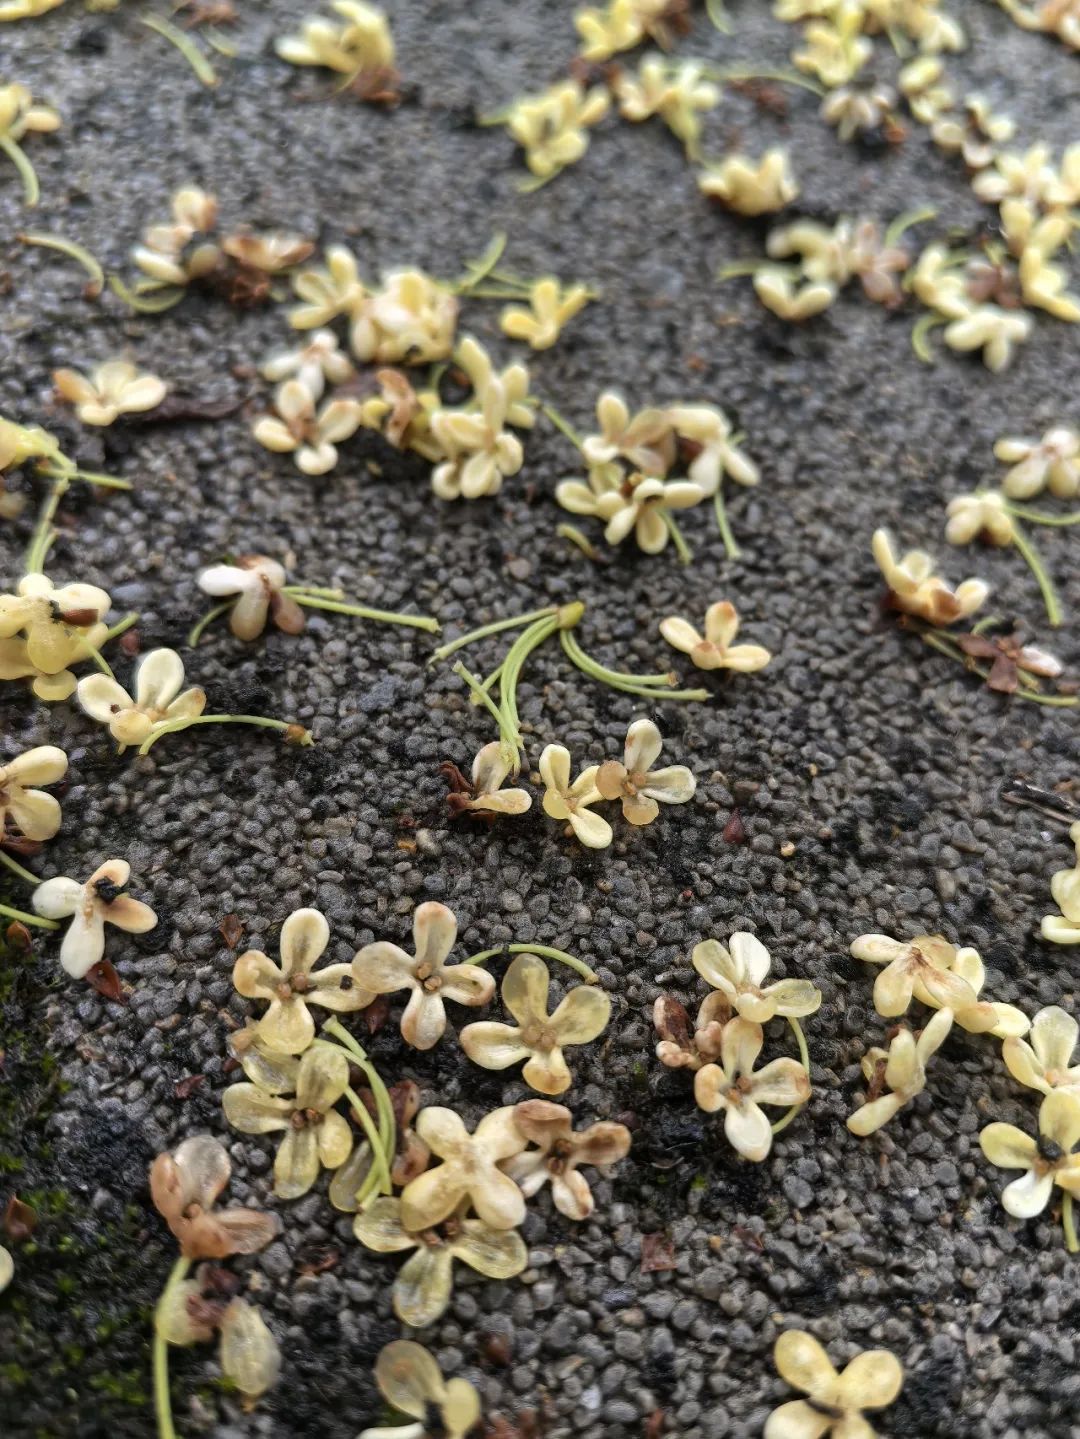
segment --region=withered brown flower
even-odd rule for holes
[[[991,667],[985,681],[991,690],[1008,694],[1015,693],[1018,688],[1020,670],[1042,677],[1053,678],[1061,674],[1063,665],[1052,655],[1036,647],[1023,645],[1021,633],[1015,632],[1009,635],[995,636],[974,633],[957,637],[957,645],[970,657],[991,661]]]
[[[197,1135],[182,1142],[174,1151],[158,1155],[151,1166],[149,1178],[152,1200],[178,1241],[183,1255],[191,1259],[221,1259],[233,1254],[252,1254],[265,1247],[279,1233],[279,1218],[250,1208],[236,1207],[214,1212],[213,1207],[229,1180],[232,1165],[222,1144],[208,1135]]]

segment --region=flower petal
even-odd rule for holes
[[[980,1132],[979,1141],[984,1155],[991,1163],[1005,1169],[1029,1169],[1037,1161],[1038,1153],[1035,1141],[1014,1125],[995,1121]]]
[[[420,1345],[411,1341],[398,1340],[386,1345],[379,1354],[375,1366],[375,1379],[381,1393],[393,1407],[414,1418],[426,1419],[428,1404],[439,1405],[445,1396],[445,1385],[436,1360]]]
[[[114,714],[134,707],[134,701],[116,681],[101,673],[96,673],[79,680],[76,693],[79,705],[90,717],[100,723],[108,724]]]
[[[1002,1203],[1007,1212],[1016,1218],[1029,1219],[1041,1213],[1049,1202],[1053,1189],[1053,1176],[1049,1173],[1040,1175],[1034,1170],[1028,1170],[1024,1175],[1008,1184],[1002,1192]]]
[[[257,1398],[276,1383],[281,1369],[280,1349],[259,1310],[240,1299],[235,1299],[229,1304],[221,1323],[220,1363],[224,1374],[249,1400]]]
[[[139,661],[135,675],[135,687],[137,703],[143,709],[165,709],[178,694],[184,682],[184,665],[176,651],[166,648],[160,648],[150,652]]]
[[[483,1021],[466,1025],[459,1033],[459,1042],[470,1059],[488,1069],[499,1070],[507,1068],[530,1057],[532,1051],[521,1042],[521,1029],[497,1022]]]
[[[296,1108],[300,1110],[314,1110],[324,1113],[340,1099],[349,1082],[349,1065],[347,1056],[341,1048],[332,1044],[316,1042],[307,1049],[300,1060],[297,1079]]]
[[[889,1351],[877,1349],[862,1352],[853,1358],[839,1376],[838,1393],[838,1406],[859,1410],[882,1408],[894,1403],[903,1385],[903,1369],[898,1359]]]
[[[686,803],[694,796],[696,789],[696,780],[692,772],[686,766],[672,766],[649,772],[646,777],[646,784],[641,793],[646,796],[663,803],[676,804]]]
[[[433,1048],[446,1030],[446,1015],[441,993],[429,993],[421,986],[416,986],[410,996],[400,1022],[401,1033],[406,1042],[418,1050],[425,1051]]]
[[[524,1066],[522,1076],[524,1082],[537,1092],[549,1095],[557,1095],[565,1093],[571,1086],[572,1078],[561,1048],[555,1047],[550,1049],[532,1051],[530,1057]]]
[[[673,616],[661,621],[659,628],[662,636],[672,647],[681,652],[691,654],[697,646],[702,643],[702,635],[684,618]]]
[[[54,919],[61,919],[73,915],[82,902],[83,886],[74,880],[64,877],[57,877],[44,882],[35,889],[31,900],[35,912],[43,917]]]
[[[1050,1006],[1039,1011],[1032,1021],[1030,1039],[1031,1046],[1045,1068],[1060,1071],[1067,1070],[1071,1062],[1080,1030],[1076,1019],[1059,1006]]]
[[[368,1248],[381,1253],[401,1252],[416,1248],[420,1242],[418,1236],[405,1230],[401,1221],[401,1203],[399,1199],[383,1196],[376,1199],[365,1211],[358,1213],[353,1226],[355,1237]]]
[[[629,772],[648,772],[662,751],[663,742],[658,728],[652,720],[642,719],[632,723],[628,729],[624,749],[624,765]]]
[[[581,805],[568,815],[569,822],[578,840],[588,848],[601,849],[609,846],[613,838],[613,830],[606,819]]]
[[[502,982],[501,993],[504,1005],[521,1026],[526,1026],[538,1019],[546,1019],[548,1014],[550,975],[546,963],[536,955],[524,953],[517,956],[510,965]]]
[[[573,1045],[591,1042],[602,1032],[609,1022],[611,1011],[611,1000],[609,995],[598,987],[580,985],[571,989],[558,1006],[550,1018],[548,1027],[556,1034],[560,1045]]]
[[[318,1179],[320,1167],[317,1130],[315,1126],[308,1125],[300,1129],[289,1128],[278,1150],[274,1164],[274,1193],[284,1199],[296,1199],[307,1193]]]
[[[327,947],[330,937],[329,924],[319,910],[303,908],[290,914],[282,925],[279,942],[282,972],[287,976],[295,974],[307,974]]]
[[[813,1408],[803,1400],[795,1400],[782,1405],[768,1414],[762,1439],[820,1439],[831,1431],[834,1421],[832,1415]]]
[[[771,1125],[765,1113],[751,1100],[745,1099],[737,1104],[729,1104],[726,1111],[724,1125],[726,1137],[735,1149],[746,1158],[754,1162],[760,1162],[766,1158],[771,1147],[772,1137]]]
[[[710,986],[733,998],[744,977],[743,972],[728,949],[714,938],[696,944],[691,956],[692,964],[699,974]]]
[[[768,950],[755,935],[748,932],[739,931],[732,934],[729,943],[730,952],[733,960],[740,971],[755,986],[761,986],[770,970],[771,958]]]
[[[222,1105],[226,1119],[232,1127],[244,1133],[259,1134],[287,1129],[296,1106],[292,1100],[270,1095],[252,1083],[243,1082],[228,1086],[222,1096]]]
[[[396,1275],[393,1286],[393,1308],[398,1318],[413,1328],[423,1328],[439,1319],[449,1305],[452,1292],[453,1268],[453,1254],[449,1247],[424,1245],[406,1261]],[[385,1431],[399,1436],[403,1430]]]
[[[835,1399],[838,1376],[824,1349],[814,1336],[803,1330],[789,1330],[781,1334],[775,1345],[774,1358],[777,1371],[787,1383],[809,1395],[816,1403],[830,1407]]]
[[[421,1174],[407,1185],[401,1194],[402,1222],[407,1230],[414,1232],[433,1227],[455,1210],[466,1192],[462,1170],[456,1164],[445,1162]],[[429,1111],[421,1111],[421,1118]]]
[[[376,941],[357,952],[352,961],[352,974],[355,981],[364,989],[377,994],[391,993],[406,988],[415,988],[417,983],[415,978],[416,960],[397,945],[386,941]]]
[[[284,1000],[272,999],[268,1008],[256,1026],[260,1038],[271,1048],[287,1054],[302,1054],[311,1043],[315,1033],[315,1025],[306,1004],[300,996],[293,994]]]

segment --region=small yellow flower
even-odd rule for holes
[[[129,933],[148,933],[158,922],[156,912],[148,905],[132,897],[125,891],[131,874],[128,861],[116,859],[104,862],[84,884],[63,876],[48,879],[34,890],[32,902],[36,913],[50,919],[71,918],[60,949],[60,962],[66,972],[76,978],[83,978],[104,956],[106,923]]]
[[[17,144],[28,133],[45,133],[54,132],[60,128],[62,123],[59,113],[50,107],[33,101],[32,93],[25,85],[15,83],[0,86],[0,135]]]
[[[1076,1019],[1059,1006],[1050,1006],[1040,1010],[1033,1018],[1028,1040],[1018,1036],[1008,1036],[1003,1040],[1002,1053],[1007,1068],[1017,1081],[1046,1095],[1057,1088],[1080,1089],[1080,1065],[1073,1065],[1072,1061],[1080,1032]],[[1076,871],[1063,871],[1072,879],[1077,880]],[[1080,824],[1077,838],[1080,843]],[[1080,890],[1080,881],[1074,886]]]
[[[293,329],[319,329],[340,315],[354,316],[367,299],[367,289],[360,278],[356,258],[344,245],[332,245],[324,253],[324,265],[300,271],[292,279],[293,290],[303,303],[289,311],[289,323]]]
[[[609,59],[615,54],[635,47],[648,35],[663,48],[668,48],[673,40],[675,31],[684,28],[683,19],[685,0],[608,0],[607,8],[590,7],[575,11],[574,22],[582,41],[581,55],[587,60],[595,62]]]
[[[59,802],[54,796],[34,787],[38,785],[53,785],[63,779],[68,769],[67,754],[56,746],[44,745],[26,751],[0,766],[0,843],[13,827],[26,839],[37,842],[51,839],[58,833],[61,822],[61,810]]]
[[[399,1439],[420,1439],[432,1430],[428,1427],[433,1421],[445,1439],[462,1439],[480,1423],[481,1411],[479,1395],[472,1384],[460,1377],[444,1380],[438,1365],[426,1349],[413,1341],[397,1340],[385,1346],[379,1354],[375,1368],[376,1383],[385,1400],[395,1409],[417,1421],[414,1425],[363,1430],[357,1439],[386,1439],[387,1435],[397,1435]]]
[[[504,1162],[503,1169],[514,1178],[528,1199],[550,1182],[555,1207],[564,1217],[583,1222],[595,1209],[595,1200],[579,1166],[611,1166],[627,1155],[631,1142],[630,1131],[621,1123],[599,1121],[576,1133],[573,1128],[573,1116],[566,1107],[543,1100],[527,1100],[515,1106],[515,1123],[530,1143],[536,1146]]]
[[[833,284],[814,280],[799,286],[781,266],[763,266],[754,272],[752,283],[756,293],[765,307],[782,319],[795,323],[811,318],[828,308],[836,298],[838,292]]]
[[[1080,1138],[1080,1092],[1067,1088],[1057,1088],[1044,1098],[1039,1109],[1038,1138],[1033,1139],[1012,1124],[996,1122],[980,1132],[980,1145],[986,1158],[994,1165],[1008,1169],[1023,1169],[1026,1173],[1007,1185],[1001,1195],[1003,1207],[1014,1217],[1028,1219],[1040,1214],[1050,1201],[1055,1185],[1080,1198],[1080,1155],[1073,1153]]]
[[[464,1053],[486,1069],[502,1070],[525,1060],[521,1078],[532,1088],[545,1095],[563,1094],[573,1082],[563,1054],[563,1047],[591,1042],[604,1030],[610,1018],[611,998],[597,987],[582,985],[573,987],[549,1016],[550,975],[546,964],[534,954],[520,954],[512,962],[501,985],[502,1000],[517,1024],[482,1021],[466,1025],[459,1036]]]
[[[22,633],[26,636],[25,656],[31,667],[44,674],[58,676],[104,642],[107,628],[102,622],[111,605],[110,595],[98,587],[80,583],[57,587],[41,573],[23,576],[15,594],[0,594],[0,641]],[[75,688],[72,680],[68,695]]]
[[[848,1130],[860,1136],[866,1136],[880,1129],[919,1094],[924,1090],[926,1083],[926,1063],[945,1041],[953,1025],[954,1015],[950,1009],[944,1008],[937,1012],[917,1038],[906,1028],[900,1029],[891,1040],[888,1051],[873,1046],[862,1060],[863,1073],[868,1082],[873,1083],[880,1075],[889,1092],[868,1100],[846,1120]]]
[[[1058,498],[1073,498],[1080,493],[1080,431],[1066,426],[1058,426],[1047,431],[1039,441],[1006,436],[995,443],[994,452],[997,458],[1011,466],[1002,483],[1003,490],[1010,498],[1025,499],[1035,496],[1045,488]]]
[[[166,285],[185,286],[210,274],[220,262],[220,250],[215,243],[200,240],[215,227],[217,216],[217,202],[214,196],[197,187],[182,187],[171,199],[172,221],[154,225],[144,231],[142,242],[132,250],[132,259],[149,277]]]
[[[605,761],[597,770],[595,785],[606,800],[621,800],[623,817],[634,826],[648,825],[659,816],[659,804],[683,804],[692,799],[696,791],[696,778],[686,766],[676,765],[657,770],[652,768],[661,753],[663,741],[658,728],[652,720],[642,719],[632,723],[627,730],[623,759]]]
[[[935,626],[951,624],[958,619],[968,617],[984,603],[990,592],[988,585],[977,579],[964,580],[954,591],[933,571],[933,559],[929,554],[916,550],[908,551],[901,560],[896,558],[887,531],[880,529],[873,534],[872,551],[889,589],[892,602],[902,611],[919,616]]]
[[[542,804],[546,814],[553,819],[568,822],[581,843],[590,848],[605,848],[612,843],[613,834],[609,823],[600,816],[592,813],[590,808],[603,798],[596,787],[597,765],[589,766],[571,783],[571,755],[563,745],[547,745],[541,755],[538,766],[545,788]]]
[[[798,1061],[789,1057],[775,1059],[756,1072],[754,1067],[763,1046],[763,1032],[760,1024],[735,1016],[723,1028],[720,1062],[708,1064],[697,1070],[694,1077],[694,1094],[698,1106],[709,1114],[723,1109],[725,1136],[740,1155],[753,1162],[762,1162],[770,1151],[773,1137],[770,1123],[761,1106],[766,1105],[788,1108],[805,1102],[810,1097],[810,1083],[806,1071]]]
[[[850,82],[873,55],[873,43],[861,33],[863,19],[860,5],[844,6],[834,18],[810,22],[803,33],[807,48],[793,53],[792,59],[798,69],[815,75],[830,90]]]
[[[773,1358],[780,1376],[794,1388],[803,1391],[809,1398],[787,1402],[772,1412],[766,1420],[763,1439],[826,1439],[874,1439],[875,1432],[863,1416],[863,1410],[883,1408],[895,1402],[903,1383],[903,1369],[896,1357],[884,1349],[860,1352],[838,1375],[819,1342],[806,1331],[788,1330],[777,1339]]]
[[[412,1233],[436,1226],[457,1210],[469,1198],[480,1220],[498,1230],[516,1229],[525,1217],[524,1197],[517,1185],[497,1165],[525,1149],[527,1142],[514,1123],[514,1106],[507,1106],[484,1115],[471,1136],[459,1116],[446,1107],[426,1107],[417,1115],[416,1132],[433,1153],[442,1161],[407,1184],[401,1195],[401,1222]]]
[[[957,496],[947,504],[945,538],[950,544],[965,545],[979,536],[987,543],[997,546],[1005,546],[1014,542],[1015,526],[1004,497],[996,492],[982,492]]]
[[[664,639],[676,649],[689,655],[695,667],[706,670],[724,668],[742,672],[755,672],[765,667],[772,659],[771,653],[762,646],[733,643],[739,627],[739,615],[734,605],[727,601],[720,601],[709,606],[705,616],[705,634],[701,634],[685,619],[675,616],[660,621],[660,632]]]
[[[621,118],[637,123],[658,115],[682,143],[691,159],[697,159],[701,132],[699,113],[713,108],[719,103],[721,92],[717,86],[702,78],[704,67],[700,62],[690,60],[674,63],[654,54],[642,60],[636,77],[628,74],[620,75],[613,84]]]
[[[776,1016],[803,1018],[815,1013],[822,1003],[822,994],[810,981],[791,978],[777,980],[768,985],[764,984],[771,965],[769,950],[753,935],[744,931],[732,933],[728,947],[713,939],[703,941],[694,948],[692,955],[693,966],[706,982],[723,995],[727,1005],[745,1019],[764,1025]]]
[[[335,467],[338,459],[337,444],[353,435],[360,425],[361,409],[359,402],[350,398],[329,400],[316,411],[316,399],[300,380],[287,380],[279,386],[274,399],[276,415],[267,415],[255,422],[251,432],[257,442],[273,452],[293,453],[297,468],[311,476],[323,475]]]
[[[365,298],[354,300],[351,308],[350,345],[355,358],[366,363],[424,365],[448,358],[453,348],[459,307],[457,299],[447,287],[420,270],[393,272],[384,277],[382,287]]]
[[[780,147],[767,151],[757,163],[742,154],[731,154],[721,161],[710,163],[698,177],[699,190],[706,196],[743,215],[752,216],[778,211],[798,196],[799,187],[791,171],[787,152]]]
[[[392,72],[395,58],[394,42],[385,14],[377,7],[362,0],[334,0],[332,8],[343,17],[343,25],[324,18],[309,18],[302,22],[300,35],[281,37],[275,41],[275,49],[279,57],[296,66],[317,66],[330,69],[351,77],[377,76],[381,73]]]
[[[500,319],[500,326],[504,334],[513,339],[525,341],[535,350],[548,349],[556,343],[565,324],[587,304],[592,296],[584,285],[573,285],[563,291],[558,280],[551,278],[540,278],[530,288],[528,307],[512,305],[503,308]]]
[[[85,425],[109,426],[123,414],[149,411],[160,405],[167,393],[168,385],[155,375],[138,371],[135,365],[123,360],[110,360],[95,368],[89,379],[73,369],[60,369],[53,371],[52,378],[61,396],[76,407],[76,414]]]
[[[179,655],[171,649],[162,648],[150,652],[140,659],[136,668],[134,700],[113,678],[102,673],[94,673],[78,681],[77,696],[80,706],[92,719],[107,726],[120,745],[139,745],[148,737],[154,725],[161,721],[197,717],[204,712],[207,696],[202,688],[192,687],[182,691],[185,675],[184,665]]]
[[[1080,821],[1070,828],[1070,837],[1076,848],[1076,861],[1074,866],[1054,872],[1051,882],[1051,893],[1061,912],[1043,917],[1041,931],[1043,938],[1058,944],[1080,944]]]
[[[507,112],[506,127],[513,139],[524,149],[527,166],[540,181],[549,179],[580,159],[588,148],[587,130],[599,122],[607,113],[610,103],[607,91],[598,86],[587,93],[576,80],[567,80],[538,95],[525,97],[514,103]]]

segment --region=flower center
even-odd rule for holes
[[[522,1029],[522,1042],[530,1048],[548,1050],[555,1048],[558,1042],[557,1036],[553,1030],[548,1027],[545,1021],[534,1019]]]
[[[107,877],[103,877],[95,882],[94,887],[97,899],[105,905],[110,905],[124,893],[124,888]]]
[[[1040,1135],[1037,1145],[1038,1153],[1046,1169],[1055,1169],[1065,1157],[1065,1151],[1058,1143],[1048,1136]]]
[[[443,978],[436,967],[429,961],[425,961],[416,966],[414,973],[417,980],[426,992],[433,993],[441,989],[443,985]]]
[[[317,1109],[309,1108],[295,1110],[290,1119],[292,1129],[301,1130],[310,1127],[315,1127],[321,1124],[326,1116]]]

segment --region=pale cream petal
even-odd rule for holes
[[[185,1346],[210,1340],[215,1333],[215,1326],[208,1322],[199,1323],[193,1318],[189,1305],[201,1297],[202,1287],[197,1281],[190,1279],[169,1287],[159,1301],[154,1312],[154,1327],[156,1332],[168,1345]]]
[[[7,814],[24,836],[30,841],[45,841],[54,837],[61,827],[62,815],[59,801],[52,795],[39,790],[19,790],[13,786],[8,793]],[[3,808],[0,804],[0,835],[4,825]]]
[[[518,1186],[510,1177],[492,1168],[474,1182],[469,1191],[478,1218],[495,1229],[504,1230],[515,1229],[523,1223],[526,1211],[525,1198]]]
[[[327,947],[330,937],[329,925],[324,916],[317,910],[310,908],[303,908],[290,914],[282,925],[279,942],[282,972],[287,976],[295,974],[307,974]]]
[[[441,966],[454,946],[457,933],[457,923],[453,912],[446,906],[438,902],[430,901],[422,904],[415,910],[413,927],[416,963],[437,968]]]
[[[604,1030],[610,1018],[611,1008],[611,997],[599,987],[581,985],[570,990],[550,1017],[549,1027],[557,1036],[560,1045],[573,1045],[591,1042]]]
[[[523,1271],[528,1261],[528,1251],[519,1233],[515,1230],[496,1230],[476,1219],[467,1219],[462,1222],[459,1233],[447,1244],[452,1255],[486,1277],[505,1280],[515,1276]]]
[[[247,998],[273,999],[277,987],[284,978],[278,966],[263,952],[252,949],[239,956],[233,968],[232,981],[238,993]]]
[[[56,783],[65,777],[68,767],[68,758],[63,750],[54,745],[41,745],[24,752],[0,770],[3,778],[23,786],[48,785]]]
[[[903,957],[886,965],[875,981],[873,992],[873,1002],[878,1013],[884,1017],[894,1017],[905,1013],[911,1001],[914,988],[914,978],[910,965]]]
[[[243,1133],[258,1134],[285,1130],[289,1127],[295,1106],[292,1100],[268,1094],[253,1083],[237,1083],[227,1087],[222,1096],[222,1105],[226,1119],[231,1126]]]
[[[840,1405],[860,1410],[886,1407],[895,1401],[903,1385],[903,1368],[895,1356],[889,1351],[878,1349],[865,1351],[855,1356],[840,1374],[838,1387]]]
[[[809,1395],[816,1403],[829,1406],[835,1399],[838,1376],[824,1349],[814,1336],[803,1330],[789,1330],[781,1334],[775,1345],[774,1358],[777,1371],[787,1383]]]
[[[375,1377],[380,1391],[393,1407],[414,1418],[426,1419],[428,1404],[439,1405],[445,1396],[446,1388],[437,1363],[427,1350],[412,1341],[397,1340],[387,1345],[379,1353],[375,1366]]]
[[[481,1416],[481,1408],[479,1396],[474,1386],[462,1377],[454,1377],[446,1383],[446,1396],[443,1402],[441,1416],[448,1439],[461,1439],[478,1424]]]
[[[157,921],[156,912],[148,905],[123,893],[102,909],[103,920],[126,932],[135,933],[146,933],[155,928]]]
[[[893,1118],[908,1101],[903,1093],[891,1093],[867,1102],[849,1116],[846,1122],[848,1128],[852,1133],[864,1137],[876,1131]]]
[[[697,1106],[706,1112],[711,1113],[727,1105],[723,1092],[727,1086],[727,1078],[719,1065],[714,1063],[702,1066],[694,1075],[694,1095]]]
[[[708,641],[723,650],[728,648],[736,637],[739,627],[739,617],[735,606],[727,601],[721,601],[708,606],[705,617],[705,636]]]
[[[579,1222],[587,1218],[595,1209],[595,1201],[588,1183],[580,1172],[575,1169],[552,1176],[552,1198],[557,1210],[569,1219]]]
[[[452,1294],[453,1256],[449,1248],[424,1246],[409,1258],[397,1273],[393,1285],[393,1310],[401,1321],[413,1328],[422,1328],[436,1321],[446,1310]],[[397,1436],[406,1433],[402,1428],[391,1431],[381,1431]]]
[[[1053,1177],[1049,1173],[1041,1175],[1030,1169],[1024,1175],[1008,1184],[1002,1192],[1002,1205],[1008,1213],[1017,1218],[1028,1219],[1040,1214],[1049,1202],[1053,1189]]]
[[[136,701],[142,709],[165,709],[178,694],[184,682],[184,664],[175,650],[159,648],[144,656],[137,665],[135,677]]]
[[[1030,1045],[1045,1068],[1063,1071],[1068,1069],[1080,1034],[1080,1028],[1076,1019],[1059,1006],[1051,1006],[1038,1011],[1031,1024]]]
[[[772,1001],[776,1013],[782,1016],[805,1017],[814,1013],[819,1009],[823,998],[822,994],[810,981],[792,978],[777,981],[766,989],[765,994]]]
[[[880,964],[889,964],[907,950],[908,946],[884,934],[864,934],[851,942],[850,951],[853,957],[863,961]]]
[[[992,1163],[1003,1168],[1028,1169],[1038,1160],[1038,1153],[1035,1141],[1014,1125],[995,1121],[980,1132],[979,1141],[984,1155]]]
[[[724,666],[737,672],[748,673],[757,672],[769,664],[772,658],[771,652],[759,645],[746,644],[730,647],[724,657]]]
[[[559,793],[565,793],[570,788],[571,758],[569,751],[562,745],[550,744],[542,751],[538,764],[539,771],[546,787]]]
[[[197,582],[199,587],[203,592],[213,596],[219,597],[261,590],[262,586],[253,571],[233,565],[220,564],[206,568],[200,573]]]
[[[341,1048],[332,1044],[316,1042],[307,1049],[299,1063],[297,1080],[296,1103],[299,1110],[327,1111],[340,1099],[349,1082],[349,1064],[347,1056]]]
[[[522,1071],[522,1077],[525,1083],[538,1093],[555,1096],[565,1093],[571,1087],[572,1077],[561,1048],[556,1047],[549,1050],[537,1050],[532,1052]]]
[[[739,1076],[750,1076],[763,1045],[763,1035],[760,1025],[738,1017],[731,1020],[724,1028],[721,1053],[723,1068],[730,1081]]]
[[[234,1299],[226,1310],[221,1326],[220,1362],[224,1374],[247,1399],[256,1399],[277,1382],[281,1367],[280,1348],[258,1310],[239,1299]]]
[[[691,654],[702,641],[702,635],[685,619],[672,616],[661,621],[659,628],[662,636],[672,647],[681,652]]]
[[[1002,1047],[1002,1056],[1009,1071],[1018,1082],[1047,1095],[1052,1088],[1046,1076],[1043,1064],[1031,1046],[1025,1040],[1014,1037],[1004,1039]]]
[[[1039,1115],[1039,1128],[1041,1134],[1049,1137],[1066,1154],[1071,1153],[1080,1141],[1080,1094],[1070,1089],[1056,1089],[1042,1100]]]
[[[374,1251],[383,1253],[400,1252],[415,1248],[420,1242],[416,1234],[405,1231],[401,1219],[401,1203],[399,1199],[384,1196],[376,1199],[365,1211],[358,1213],[353,1225],[355,1237],[367,1247]]]
[[[728,949],[717,940],[710,939],[700,942],[694,949],[691,956],[693,967],[709,985],[733,998],[737,988],[744,978],[743,972]]]
[[[353,1132],[346,1118],[336,1111],[330,1110],[316,1128],[319,1159],[322,1166],[328,1168],[339,1168],[349,1157],[353,1144]]]
[[[922,1088],[922,1066],[918,1052],[915,1037],[909,1029],[902,1029],[893,1038],[889,1046],[888,1057],[884,1076],[886,1084],[890,1090],[905,1092],[912,1095]]]
[[[398,946],[386,941],[376,941],[357,952],[352,962],[352,973],[355,980],[362,988],[377,994],[391,993],[406,988],[415,988],[417,983],[415,976],[416,960]]]
[[[820,1439],[829,1432],[833,1425],[832,1415],[813,1408],[803,1400],[795,1400],[782,1405],[771,1412],[767,1418],[762,1439]]]
[[[367,1178],[372,1166],[372,1153],[370,1144],[365,1141],[353,1149],[332,1177],[328,1189],[328,1198],[335,1209],[344,1213],[356,1213],[358,1192]],[[388,1245],[389,1249],[406,1249],[414,1247],[414,1241],[405,1237],[397,1222],[397,1235],[404,1242]],[[366,1240],[357,1225],[372,1214],[370,1208],[365,1215],[360,1215],[354,1227],[356,1237],[373,1249],[381,1247]],[[375,1204],[387,1202],[394,1204],[396,1213],[397,1200],[387,1201],[380,1199]]]
[[[732,934],[729,943],[731,957],[741,973],[755,986],[762,985],[768,974],[771,964],[771,958],[768,950],[755,935],[748,932],[740,931]]]
[[[101,960],[104,954],[104,923],[98,906],[88,916],[79,911],[72,918],[61,945],[60,958],[62,967],[74,978],[83,978],[90,969]]]
[[[416,986],[410,996],[400,1022],[401,1033],[406,1042],[418,1050],[425,1051],[433,1048],[446,1030],[446,1014],[441,994],[428,992],[422,986]]]
[[[724,1125],[726,1137],[735,1149],[746,1158],[754,1162],[760,1162],[766,1158],[771,1147],[772,1135],[770,1122],[764,1112],[752,1101],[743,1099],[739,1104],[729,1104],[726,1110]]]
[[[806,1071],[798,1061],[787,1056],[773,1060],[754,1073],[749,1093],[754,1103],[788,1107],[805,1101],[810,1096],[810,1084]]]
[[[632,723],[628,729],[624,749],[624,765],[629,772],[648,772],[661,753],[663,742],[659,731],[653,720],[643,719]]]
[[[542,959],[535,955],[524,953],[517,956],[510,965],[502,982],[501,993],[504,1005],[521,1026],[525,1026],[537,1019],[546,1019],[548,1011],[550,976],[547,966]]]
[[[444,967],[441,972],[442,984],[441,994],[443,999],[473,1007],[488,1003],[493,996],[496,988],[494,977],[479,965],[455,965]]]
[[[569,813],[567,817],[574,832],[579,841],[588,848],[601,849],[609,846],[613,838],[613,832],[608,821],[587,808],[579,807],[576,811]]]
[[[286,1000],[272,999],[268,1008],[257,1024],[258,1035],[269,1047],[287,1054],[301,1054],[314,1039],[315,1025],[305,1002],[298,995],[290,995]]]
[[[95,673],[79,680],[76,693],[79,705],[92,719],[107,725],[115,713],[134,708],[134,701],[116,681],[101,673]]]
[[[463,1122],[455,1111],[439,1106],[426,1106],[418,1115],[415,1122],[416,1131],[427,1146],[439,1157],[449,1156],[457,1152],[460,1146],[468,1142],[469,1137]]]
[[[499,741],[493,741],[479,749],[474,759],[471,772],[473,784],[479,794],[488,794],[498,790],[506,778],[510,768],[505,755],[503,744]]]
[[[672,766],[649,772],[646,777],[646,784],[641,793],[647,797],[663,803],[676,804],[686,803],[694,796],[696,789],[696,780],[692,772],[685,766]]]
[[[274,1193],[282,1199],[296,1199],[307,1193],[317,1180],[320,1168],[316,1127],[310,1125],[300,1129],[289,1128],[277,1152],[274,1165]]]
[[[532,1051],[521,1042],[521,1032],[519,1028],[492,1021],[482,1021],[466,1025],[459,1033],[459,1042],[468,1057],[485,1068],[495,1070],[504,1069],[529,1058]]]
[[[481,1119],[475,1131],[474,1142],[491,1160],[498,1161],[510,1158],[525,1148],[526,1141],[516,1122],[517,1106],[509,1105],[491,1111]]]
[[[458,1165],[447,1162],[423,1173],[407,1185],[401,1196],[403,1225],[410,1231],[415,1232],[435,1226],[455,1210],[466,1192],[463,1175]]]

